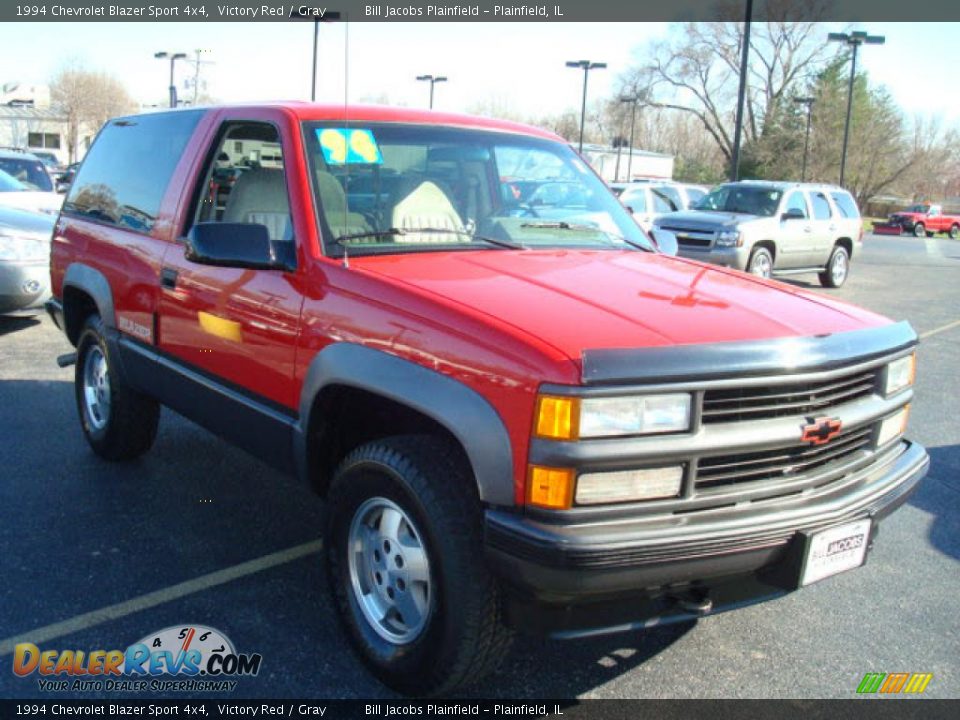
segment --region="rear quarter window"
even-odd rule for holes
[[[830,194],[841,215],[846,218],[853,219],[858,219],[860,214],[854,200],[849,194],[842,192],[834,192]]]
[[[101,131],[85,158],[64,205],[64,213],[105,223],[142,233],[151,232],[159,212],[163,197],[175,169],[203,111],[141,115],[110,121]]]

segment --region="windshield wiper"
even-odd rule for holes
[[[583,232],[592,232],[601,233],[605,235],[642,251],[649,252],[654,252],[653,249],[631,240],[625,237],[591,225],[571,223],[564,221],[553,221],[551,222],[527,223],[522,223],[521,228],[549,229],[556,229]]]
[[[340,236],[334,241],[341,246],[348,246],[350,240],[375,239],[416,234],[455,235],[467,237],[472,241],[479,241],[494,246],[506,249],[523,250],[528,249],[525,245],[515,242],[482,236],[463,230],[444,228],[427,227],[423,228],[391,228],[384,230],[364,232]]]

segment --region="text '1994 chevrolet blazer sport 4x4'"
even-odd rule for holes
[[[412,694],[442,693],[476,679],[498,662],[515,630],[569,637],[689,620],[783,593],[862,564],[881,518],[903,503],[928,468],[925,449],[904,438],[914,376],[916,335],[910,326],[795,288],[662,253],[579,156],[556,135],[522,125],[433,112],[289,103],[162,112],[113,120],[99,133],[70,190],[52,240],[52,315],[76,349],[76,397],[82,429],[95,452],[110,461],[136,458],[153,443],[161,403],[314,485],[326,498],[325,552],[330,587],[350,641],[373,673],[395,689]],[[525,205],[523,188],[546,182],[576,185],[558,204]]]

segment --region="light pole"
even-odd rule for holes
[[[629,149],[627,178],[627,182],[630,182],[632,177],[632,159],[634,144],[634,136],[637,107],[638,103],[643,99],[640,95],[636,95],[629,97],[622,97],[618,100],[622,103],[632,103],[629,143]]]
[[[314,23],[314,30],[312,60],[311,97],[311,102],[316,102],[318,49],[319,41],[319,28],[321,23],[333,22],[339,20],[341,16],[340,12],[336,11],[327,11],[322,18],[315,16],[312,18]],[[303,19],[307,19],[306,17],[297,15]],[[296,14],[292,10],[291,15]]]
[[[739,168],[743,118],[747,81],[747,75],[749,56],[753,0],[746,0],[743,42],[741,52],[741,59],[739,81],[737,110],[736,114],[733,152],[731,160],[731,181],[739,181]]]
[[[596,62],[592,62],[588,60],[582,60],[578,61],[566,61],[566,67],[583,69],[584,74],[582,100],[582,105],[580,126],[578,151],[582,154],[584,131],[587,91],[588,75],[590,70],[599,69],[604,69],[607,67],[606,63]]]
[[[438,83],[445,82],[449,79],[444,76],[435,76],[427,74],[429,75],[421,75],[416,77],[416,81],[426,81],[430,83],[429,102],[429,108],[433,110],[434,98],[434,86]]]
[[[848,33],[828,33],[828,40],[846,43],[852,49],[851,68],[848,91],[848,99],[842,150],[839,184],[843,187],[845,178],[845,170],[850,124],[851,123],[852,105],[858,48],[863,44],[870,44],[879,45],[885,43],[885,36],[869,36],[864,30]]]
[[[185,53],[170,53],[163,51],[154,53],[154,58],[161,59],[170,58],[170,64],[169,99],[171,109],[177,107],[177,95],[174,77],[174,69],[176,60],[183,59],[187,57]]]
[[[816,99],[813,97],[794,97],[793,101],[798,104],[806,105],[806,125],[804,149],[803,153],[802,172],[801,182],[805,182],[806,178],[808,155],[812,113],[812,107]]]

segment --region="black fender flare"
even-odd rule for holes
[[[307,457],[307,436],[315,399],[326,386],[339,385],[361,389],[407,406],[429,417],[449,431],[461,444],[471,465],[477,484],[480,499],[485,503],[507,506],[514,505],[513,466],[512,448],[507,430],[499,414],[487,400],[474,390],[460,382],[440,373],[383,351],[352,343],[344,342],[330,345],[319,352],[310,363],[301,392],[299,422],[294,438],[295,457],[300,475],[306,475]]]
[[[116,323],[112,293],[108,280],[102,272],[88,265],[81,263],[71,263],[64,274],[63,288],[71,287],[81,290],[91,297],[95,304],[102,321],[107,328],[115,329]],[[64,305],[65,322],[69,315],[69,309]]]

